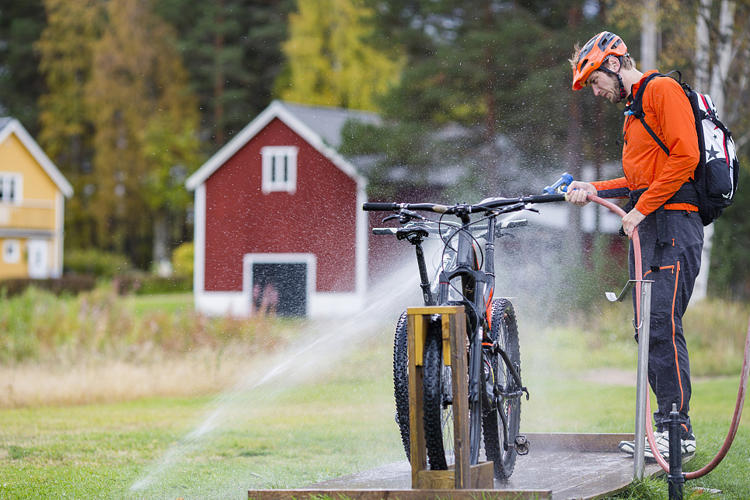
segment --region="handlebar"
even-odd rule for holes
[[[450,206],[441,204],[425,203],[369,202],[363,203],[363,210],[368,211],[397,211],[402,209],[426,211],[447,214],[472,213],[490,211],[497,208],[506,207],[516,204],[519,206],[514,210],[521,210],[528,204],[532,204],[565,201],[565,194],[544,194],[542,195],[531,195],[512,198],[492,198],[473,205],[461,204]]]
[[[440,227],[435,223],[416,222],[402,227],[377,227],[372,229],[373,235],[403,235],[413,232],[421,231],[427,234],[436,234],[440,233]],[[529,225],[527,219],[510,219],[512,220],[497,221],[496,226],[497,230],[510,229]],[[471,226],[469,229],[473,231],[487,231],[487,225]],[[449,227],[460,228],[460,225],[448,224],[442,223]]]

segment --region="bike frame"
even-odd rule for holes
[[[391,232],[401,239],[407,239],[415,248],[423,297],[425,305],[464,305],[467,313],[467,330],[469,338],[469,405],[480,404],[481,388],[482,352],[484,348],[488,354],[499,353],[519,390],[511,392],[507,379],[505,387],[499,387],[496,376],[493,389],[494,402],[499,405],[506,399],[520,398],[525,392],[528,400],[528,391],[523,385],[520,375],[504,350],[496,344],[485,344],[482,337],[489,324],[487,311],[492,301],[495,285],[494,255],[497,217],[503,214],[526,209],[529,203],[564,201],[564,195],[542,195],[508,199],[498,198],[479,205],[458,205],[451,207],[433,204],[364,203],[364,210],[397,211],[399,215],[393,215],[383,220],[397,217],[403,225],[415,218],[422,218],[412,210],[426,210],[445,214],[449,213],[459,218],[461,224],[448,224],[456,230],[443,243],[448,246],[455,237],[457,241],[455,260],[449,269],[441,268],[437,297],[432,293],[432,284],[428,275],[422,243],[429,233],[426,228],[404,228]],[[490,213],[484,217],[487,223],[482,267],[474,260],[476,255],[474,245],[477,239],[472,233],[471,213]],[[451,281],[461,279],[461,295],[464,300],[450,301]],[[508,424],[502,412],[499,412],[503,421],[504,448],[517,445],[508,443]],[[471,464],[478,463],[479,446],[471,455]],[[471,435],[471,443],[478,443],[481,436]],[[480,425],[472,428],[481,432]]]

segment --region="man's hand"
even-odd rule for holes
[[[623,231],[625,232],[628,237],[632,237],[633,232],[637,225],[646,217],[641,212],[634,208],[623,217],[622,222]]]
[[[588,197],[589,194],[596,195],[598,190],[590,183],[579,181],[573,181],[568,187],[566,194],[566,200],[578,206],[584,206],[589,202]]]

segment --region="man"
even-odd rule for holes
[[[591,183],[575,181],[569,187],[568,201],[580,206],[586,205],[588,193],[604,197],[630,197],[621,228],[630,237],[637,226],[641,244],[644,278],[654,280],[652,290],[648,378],[658,402],[658,411],[654,412],[656,444],[663,456],[668,456],[668,417],[674,402],[682,418],[682,455],[693,454],[697,443],[688,417],[691,388],[688,352],[682,328],[682,317],[687,307],[699,269],[703,238],[703,226],[697,210],[697,195],[691,181],[699,158],[699,149],[693,113],[685,93],[676,81],[667,77],[654,77],[641,93],[644,120],[667,148],[668,154],[649,133],[639,119],[625,111],[622,162],[624,177]],[[595,94],[615,103],[626,101],[629,106],[643,83],[655,70],[644,74],[637,70],[622,39],[611,32],[602,32],[591,39],[580,49],[576,48],[571,64],[573,68],[573,91],[589,85]],[[634,454],[634,442],[622,442],[619,447],[624,452]],[[632,245],[630,255],[631,279],[634,271]],[[647,443],[645,455],[653,459],[653,453]]]

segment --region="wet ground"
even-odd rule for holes
[[[518,457],[514,473],[508,482],[495,481],[495,489],[490,491],[498,493],[498,498],[506,496],[500,492],[507,492],[512,498],[550,498],[555,500],[573,498],[593,498],[622,490],[634,479],[634,460],[618,451],[617,444],[624,439],[633,440],[632,434],[526,434],[532,446],[528,455]],[[307,491],[331,495],[331,490],[340,490],[350,498],[412,498],[417,491],[411,489],[411,470],[408,462],[404,461],[387,465],[360,473],[315,484]],[[662,472],[658,465],[646,463],[645,476],[653,476]],[[284,498],[279,490],[280,495],[268,496],[251,492],[251,498]],[[302,490],[296,490],[296,498],[305,498]],[[454,498],[464,497],[457,494]]]

